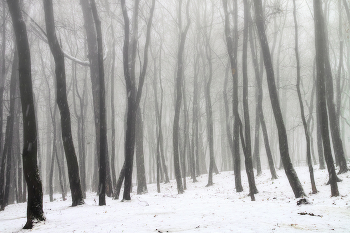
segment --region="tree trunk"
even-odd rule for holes
[[[331,186],[331,196],[339,196],[338,186],[337,183],[338,179],[335,170],[329,136],[328,119],[326,100],[325,74],[325,49],[326,43],[324,31],[324,21],[322,11],[322,3],[317,0],[313,0],[314,10],[315,36],[316,57],[317,73],[317,104],[319,109],[318,113],[320,121],[320,126],[322,137],[324,153],[325,158],[329,175],[329,182]]]
[[[243,190],[241,179],[241,169],[239,149],[239,125],[240,119],[238,109],[238,83],[237,60],[238,36],[238,10],[237,1],[235,1],[235,10],[234,14],[235,24],[234,32],[235,44],[233,44],[232,35],[231,37],[230,29],[229,16],[227,8],[227,0],[223,0],[223,3],[225,15],[225,32],[227,48],[230,60],[231,71],[233,80],[233,106],[234,124],[233,128],[234,160],[234,164],[235,184],[236,192],[242,192]]]
[[[205,31],[206,36],[205,41],[206,39],[206,44],[205,49],[207,62],[209,70],[208,75],[205,86],[205,101],[206,105],[207,127],[207,137],[209,148],[209,159],[210,157],[209,167],[208,182],[206,186],[207,187],[212,186],[213,184],[213,172],[215,160],[214,159],[214,144],[213,119],[213,115],[211,97],[211,86],[213,73],[212,62],[212,58],[210,42],[211,32],[213,20],[213,14],[211,17],[211,24],[209,30],[209,32]],[[205,13],[206,11],[206,4],[205,6]],[[204,17],[206,18],[206,14]]]
[[[253,63],[255,74],[255,78],[256,80],[258,93],[257,94],[257,105],[256,109],[257,113],[257,116],[260,123],[264,141],[266,153],[267,155],[269,167],[272,178],[272,179],[276,179],[278,178],[276,172],[274,163],[271,150],[270,145],[269,139],[266,126],[265,119],[262,107],[263,93],[262,83],[263,71],[263,60],[262,55],[260,52],[261,56],[260,63],[260,68],[259,66],[256,53],[255,51],[255,47],[253,39],[253,32],[252,27],[249,27],[249,37],[250,45],[252,56]]]
[[[69,179],[72,198],[72,206],[76,206],[84,203],[84,201],[80,183],[79,168],[72,137],[71,126],[70,112],[67,98],[66,89],[66,79],[64,59],[64,55],[56,36],[55,29],[52,0],[44,0],[44,7],[46,27],[48,41],[50,48],[52,54],[54,58],[56,66],[55,71],[57,87],[57,104],[59,108],[61,116],[62,138],[65,153],[67,162]]]
[[[117,190],[116,189],[117,184],[116,177],[115,165],[116,149],[115,140],[116,142],[115,116],[114,92],[115,92],[114,88],[115,70],[115,61],[116,57],[115,46],[115,40],[113,22],[111,25],[111,30],[113,37],[112,59],[111,76],[110,74],[111,80],[111,126],[112,130],[111,141],[112,146],[111,163],[112,178],[113,186],[113,194],[115,194]]]
[[[144,134],[143,125],[143,121],[141,111],[141,107],[139,106],[136,117],[136,158],[137,176],[137,180],[138,184],[137,189],[137,194],[140,194],[147,193],[147,187],[145,171],[144,159],[143,140]]]
[[[103,60],[103,52],[102,35],[101,22],[98,15],[96,5],[94,0],[90,0],[91,8],[95,25],[97,37],[97,49],[98,59],[99,81],[99,110],[100,124],[99,128],[100,136],[100,141],[99,180],[99,206],[106,205],[105,194],[106,196],[106,191],[111,193],[111,186],[107,187],[106,182],[106,174],[109,169],[108,162],[108,158],[107,147],[108,149],[107,140],[107,132],[105,95],[104,67]]]
[[[14,52],[14,57],[12,65],[12,71],[10,85],[10,98],[9,115],[7,118],[7,123],[5,139],[5,144],[4,149],[2,153],[2,161],[0,183],[0,198],[0,210],[4,210],[8,203],[8,199],[9,195],[11,171],[13,169],[11,165],[12,156],[13,156],[12,150],[13,144],[13,138],[15,111],[15,102],[17,85],[18,73],[18,53],[16,48]],[[6,162],[6,168],[4,167]],[[6,174],[4,173],[6,169]]]
[[[174,167],[178,193],[181,194],[184,192],[183,184],[182,184],[180,167],[179,154],[179,126],[180,114],[182,98],[182,93],[183,73],[184,65],[183,61],[184,57],[183,56],[185,44],[186,39],[188,30],[190,25],[189,10],[189,1],[187,1],[186,8],[187,20],[187,24],[184,30],[182,31],[181,23],[179,28],[180,30],[180,38],[177,57],[177,66],[176,89],[176,95],[175,112],[173,126],[173,145]],[[179,21],[181,21],[181,16],[182,0],[179,0]]]
[[[298,97],[299,101],[301,116],[303,124],[305,134],[306,144],[307,156],[307,160],[310,176],[312,191],[313,194],[317,193],[316,185],[315,182],[314,177],[314,173],[311,158],[311,146],[309,133],[308,129],[305,115],[304,110],[303,102],[301,94],[300,85],[301,74],[300,69],[299,47],[298,34],[298,26],[296,12],[296,5],[295,0],[293,0],[293,13],[295,28],[295,50],[297,69],[297,85],[296,83]]]
[[[297,198],[305,195],[302,186],[291,162],[288,146],[288,142],[286,129],[284,124],[281,110],[276,87],[275,82],[273,67],[270,53],[267,38],[265,32],[264,20],[262,16],[262,4],[261,0],[254,0],[255,11],[256,21],[260,42],[262,49],[267,77],[270,98],[275,119],[278,130],[280,151],[282,161],[284,169],[295,196]]]
[[[31,71],[31,64],[29,44],[28,40],[26,26],[20,9],[19,0],[7,0],[13,24],[14,31],[16,36],[16,43],[18,51],[19,63],[19,82],[21,97],[23,120],[23,150],[22,154],[24,173],[27,184],[28,190],[27,215],[27,222],[24,227],[24,229],[32,229],[34,221],[44,221],[45,219],[43,211],[43,199],[42,184],[39,175],[39,171],[37,165],[37,133],[35,117]]]
[[[248,180],[251,199],[252,201],[256,201],[255,200],[254,194],[259,193],[256,187],[253,166],[251,148],[250,122],[249,110],[248,95],[248,72],[247,68],[248,38],[248,32],[250,13],[250,8],[247,0],[244,0],[244,20],[243,41],[242,66],[243,78],[243,101],[244,120],[245,142],[245,149],[244,149],[246,173],[247,173]]]

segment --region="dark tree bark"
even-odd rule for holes
[[[104,70],[103,57],[103,52],[102,35],[101,22],[98,15],[95,0],[90,0],[91,7],[97,35],[97,46],[99,78],[99,106],[100,128],[99,127],[100,135],[100,147],[99,180],[99,206],[106,205],[105,197],[106,193],[106,177],[107,169],[110,170],[107,166],[108,155],[107,150],[108,145],[107,144],[107,130],[106,115],[105,92]]]
[[[312,191],[313,194],[317,193],[317,191],[314,177],[314,173],[311,158],[311,146],[309,133],[308,129],[305,115],[304,110],[303,100],[302,99],[300,87],[301,74],[300,67],[299,48],[298,27],[296,12],[296,5],[295,0],[293,0],[293,15],[295,27],[295,52],[297,68],[297,83],[296,85],[299,102],[301,115],[302,120],[305,134],[307,155],[307,160],[310,176]]]
[[[97,43],[97,39],[95,27],[90,5],[89,0],[80,0],[81,5],[84,19],[84,25],[87,39],[88,51],[88,57],[90,64],[89,69],[90,67],[90,75],[91,81],[93,102],[94,114],[95,131],[96,137],[95,136],[96,144],[96,157],[98,162],[99,157],[100,147],[99,143],[100,139],[99,128],[100,128],[99,123],[100,122],[99,117],[99,97],[98,92],[99,88],[98,75],[99,70],[98,65]],[[97,176],[94,172],[92,183],[92,190],[97,191],[98,182],[97,180]],[[95,170],[97,170],[97,163],[95,163]]]
[[[275,119],[278,131],[280,152],[283,165],[286,174],[295,196],[297,198],[305,195],[302,186],[291,162],[288,146],[288,142],[286,130],[283,119],[279,101],[276,87],[274,74],[272,62],[269,48],[267,38],[265,32],[264,20],[262,14],[262,0],[254,0],[255,11],[256,21],[260,42],[263,54],[265,67],[266,71],[270,98]]]
[[[322,12],[322,2],[317,0],[313,0],[314,10],[315,36],[316,57],[317,75],[317,103],[319,110],[320,127],[321,131],[323,144],[324,154],[326,162],[329,175],[329,182],[331,186],[331,196],[339,196],[338,186],[337,184],[338,178],[336,174],[333,160],[331,147],[330,143],[328,123],[328,118],[326,100],[326,87],[325,75],[326,77],[325,64],[326,60],[325,49],[326,43],[323,13]]]
[[[70,112],[67,98],[66,89],[66,79],[65,68],[64,55],[56,36],[52,0],[44,0],[44,7],[46,27],[48,41],[50,48],[52,54],[54,58],[56,66],[55,71],[56,78],[57,104],[59,108],[61,116],[62,138],[65,153],[67,162],[69,179],[72,198],[72,206],[76,206],[84,203],[83,196],[81,188],[78,163],[72,137],[71,126]]]
[[[235,43],[233,43],[232,36],[230,30],[229,16],[227,8],[227,0],[223,0],[223,3],[225,15],[225,32],[227,48],[228,53],[230,60],[230,64],[233,81],[233,113],[234,117],[233,136],[234,160],[234,164],[235,184],[236,192],[242,192],[243,190],[241,179],[241,170],[239,148],[239,125],[240,119],[238,109],[238,83],[237,60],[238,35],[238,27],[237,23],[238,19],[238,10],[237,1],[235,1],[234,14],[235,24],[234,31],[234,35]]]
[[[244,121],[245,143],[245,163],[249,186],[249,194],[251,197],[251,201],[255,201],[254,194],[259,193],[256,187],[253,166],[251,149],[250,120],[249,112],[248,93],[248,72],[247,68],[248,38],[249,25],[250,11],[250,7],[247,0],[244,0],[244,19],[243,42],[242,64],[243,80],[243,101]]]
[[[37,133],[35,117],[31,71],[31,62],[29,45],[26,27],[20,8],[19,1],[17,0],[7,0],[8,5],[11,16],[16,37],[16,45],[18,50],[19,64],[19,82],[21,97],[23,120],[23,151],[22,153],[24,173],[28,189],[27,216],[27,222],[24,227],[24,229],[30,229],[33,227],[33,223],[37,221],[44,221],[45,219],[43,209],[43,199],[42,184],[39,175],[39,171],[37,165]]]

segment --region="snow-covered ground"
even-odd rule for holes
[[[279,179],[271,181],[268,169],[263,171],[263,175],[255,178],[259,192],[256,196],[256,201],[252,202],[248,196],[248,186],[245,171],[242,172],[242,177],[244,192],[236,193],[234,189],[234,179],[233,172],[223,172],[214,176],[214,187],[205,187],[207,180],[206,174],[198,177],[199,182],[193,183],[188,177],[187,182],[187,189],[183,195],[177,195],[176,184],[174,180],[167,184],[161,184],[161,194],[156,193],[156,184],[148,185],[149,194],[139,195],[133,194],[131,202],[124,202],[107,198],[107,205],[102,207],[98,206],[98,197],[92,193],[88,193],[85,205],[77,207],[70,207],[71,200],[63,201],[57,193],[55,202],[50,203],[48,196],[44,196],[44,209],[47,220],[35,226],[30,232],[130,232],[134,233],[145,232],[280,232],[350,232],[350,172],[339,176],[344,181],[339,184],[340,197],[330,197],[330,187],[325,184],[328,178],[327,171],[315,169],[315,175],[318,193],[313,195],[308,194],[308,198],[313,204],[298,206],[287,180],[284,171],[278,171]],[[21,230],[26,221],[26,203],[7,206],[5,211],[0,212],[0,232],[26,232],[29,230]],[[306,193],[311,191],[307,167],[296,168],[296,170]],[[303,215],[298,213],[308,213]]]

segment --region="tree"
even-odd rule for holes
[[[84,201],[80,183],[79,168],[72,137],[70,112],[66,92],[66,78],[65,69],[64,54],[60,46],[55,32],[55,28],[53,7],[52,0],[44,0],[44,7],[46,27],[48,41],[50,48],[52,54],[54,58],[56,66],[55,68],[57,99],[57,104],[59,108],[61,116],[62,137],[67,163],[68,169],[68,173],[72,198],[72,206],[82,205]]]
[[[184,192],[182,183],[181,178],[180,164],[179,157],[179,126],[180,114],[182,98],[182,89],[183,77],[184,61],[183,63],[184,56],[183,56],[186,39],[187,33],[191,23],[189,15],[189,0],[187,1],[186,5],[186,9],[187,23],[184,29],[182,29],[182,18],[181,14],[182,4],[182,0],[179,0],[179,12],[178,10],[179,17],[179,25],[180,35],[179,39],[180,39],[178,48],[177,57],[177,65],[176,88],[176,95],[175,112],[173,124],[173,139],[174,167],[177,186],[178,193],[181,194]]]
[[[293,15],[295,27],[295,52],[297,67],[297,85],[296,83],[298,97],[299,101],[301,116],[303,124],[306,142],[307,157],[307,161],[309,170],[312,189],[313,194],[317,193],[317,191],[314,178],[313,168],[311,158],[311,145],[310,138],[305,115],[303,102],[301,94],[300,85],[301,73],[300,68],[299,47],[298,30],[298,26],[296,12],[296,5],[295,0],[293,0]]]
[[[248,43],[249,24],[250,12],[250,7],[247,0],[244,0],[244,19],[243,42],[242,64],[243,80],[243,99],[244,123],[245,141],[245,145],[242,146],[244,150],[245,160],[246,171],[248,179],[250,193],[249,194],[251,197],[251,201],[255,201],[254,194],[258,193],[255,183],[254,173],[252,159],[251,147],[250,124],[249,110],[248,97],[248,74],[247,65]]]
[[[18,71],[18,53],[16,49],[14,51],[14,57],[12,67],[12,71],[10,85],[10,100],[9,115],[7,118],[7,122],[5,138],[5,143],[4,148],[2,152],[1,166],[0,171],[1,171],[0,176],[0,210],[4,210],[8,204],[8,200],[10,187],[10,182],[11,170],[14,169],[11,165],[11,161],[13,156],[12,150],[13,140],[15,113],[15,103],[17,84],[18,74],[17,69]]]
[[[205,51],[206,57],[209,70],[208,71],[207,78],[205,86],[205,101],[206,105],[207,125],[207,136],[209,147],[209,159],[210,157],[209,167],[208,182],[207,187],[213,185],[213,180],[212,175],[214,167],[215,162],[214,153],[214,148],[213,115],[211,95],[211,86],[213,78],[213,70],[212,57],[211,38],[211,34],[213,26],[213,11],[210,18],[210,25],[206,25],[205,38],[205,44],[206,42]],[[205,13],[204,18],[206,18],[206,14],[207,8],[206,1],[205,4]],[[209,33],[207,29],[207,28],[209,28]]]
[[[25,22],[23,18],[18,0],[7,0],[7,2],[11,16],[16,39],[16,45],[18,50],[19,64],[18,62],[19,78],[19,82],[21,98],[23,119],[23,152],[22,150],[23,168],[28,190],[27,215],[27,221],[23,229],[32,229],[34,221],[44,221],[45,219],[43,209],[43,198],[42,185],[39,174],[37,163],[37,132],[34,107],[32,82],[31,71],[31,62],[29,44]]]
[[[148,61],[148,48],[150,43],[151,35],[150,35],[155,4],[155,0],[153,0],[147,25],[146,40],[144,54],[144,61],[139,78],[138,88],[136,88],[135,67],[135,61],[136,55],[138,34],[137,36],[138,22],[139,0],[135,0],[133,20],[133,35],[130,42],[130,25],[125,0],[121,0],[121,5],[124,22],[124,34],[123,57],[123,68],[127,94],[127,117],[124,148],[125,160],[122,171],[121,171],[119,180],[122,180],[125,176],[123,200],[131,200],[130,194],[132,183],[132,172],[135,142],[136,116],[142,93],[142,90],[147,69]],[[130,46],[132,50],[129,50]],[[129,56],[131,59],[129,62]]]
[[[229,57],[232,77],[233,79],[233,113],[234,117],[233,136],[234,163],[235,184],[236,192],[242,192],[243,190],[241,179],[241,170],[239,148],[239,127],[240,118],[238,110],[238,83],[237,62],[237,58],[238,36],[238,10],[237,1],[235,1],[234,14],[235,24],[234,31],[234,35],[235,43],[233,43],[232,35],[231,34],[230,29],[229,14],[227,8],[227,0],[223,0],[223,4],[225,16],[225,33],[227,49]]]
[[[257,116],[261,126],[261,128],[263,135],[266,153],[267,155],[269,167],[272,178],[273,179],[277,179],[278,177],[277,176],[275,167],[270,146],[270,144],[265,121],[265,118],[262,106],[263,96],[262,78],[263,76],[263,60],[261,52],[260,55],[260,65],[258,62],[255,46],[253,39],[253,27],[249,27],[249,37],[250,45],[252,56],[253,64],[257,86],[257,107],[256,105]],[[258,172],[258,176],[259,174],[259,163],[257,161]],[[252,22],[251,17],[250,19],[250,25]],[[259,143],[259,142],[255,140],[255,143]],[[257,145],[255,148],[258,147]],[[254,153],[256,152],[255,150]],[[257,153],[259,152],[258,150]]]
[[[254,4],[256,21],[257,28],[263,55],[270,97],[272,107],[278,131],[279,139],[279,143],[281,158],[283,165],[286,174],[293,191],[296,198],[300,197],[304,195],[304,191],[297,175],[291,162],[289,154],[287,134],[283,119],[279,101],[276,87],[275,83],[274,72],[268,43],[265,31],[264,20],[262,12],[262,0],[254,0]]]
[[[328,118],[326,100],[325,74],[325,51],[326,41],[324,31],[324,22],[322,10],[322,6],[320,1],[315,0],[313,1],[314,11],[315,37],[316,56],[317,76],[317,85],[316,89],[317,93],[317,105],[319,110],[318,113],[319,121],[322,137],[323,146],[325,159],[329,175],[329,181],[331,188],[331,196],[339,196],[338,186],[337,184],[338,178],[336,174],[334,165],[330,143],[328,123]]]

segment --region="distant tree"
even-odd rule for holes
[[[23,229],[30,229],[33,227],[33,223],[37,221],[44,221],[45,219],[43,209],[43,196],[42,185],[37,164],[37,132],[34,107],[33,93],[31,71],[31,59],[26,27],[22,14],[18,0],[7,0],[7,2],[11,16],[16,39],[16,45],[18,50],[19,64],[18,62],[19,78],[19,82],[21,98],[23,119],[23,149],[22,153],[24,173],[28,190],[27,215],[27,221]]]

